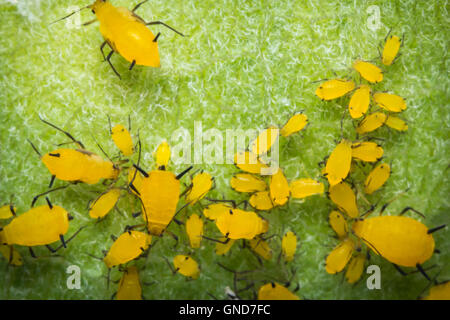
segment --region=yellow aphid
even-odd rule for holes
[[[254,208],[258,210],[269,210],[273,208],[274,206],[270,197],[269,192],[270,191],[260,191],[253,194],[252,195],[249,200],[250,205]]]
[[[353,256],[348,265],[347,272],[346,270],[345,277],[348,283],[353,284],[357,282],[361,277],[363,273],[364,269],[364,264],[366,259],[366,255],[362,253],[358,253],[357,255]]]
[[[229,213],[230,209],[232,209],[232,207],[226,204],[220,203],[216,203],[218,204],[211,204],[204,208],[203,213],[204,216],[208,219],[215,221],[220,215]]]
[[[294,198],[301,199],[310,196],[318,194],[322,194],[324,191],[324,187],[323,183],[320,182],[309,178],[303,178],[291,182],[290,187],[291,196]]]
[[[378,92],[374,93],[373,97],[375,102],[382,108],[388,111],[393,112],[400,112],[406,109],[407,108],[405,100],[401,97],[397,95],[388,93]]]
[[[332,228],[340,239],[347,237],[348,233],[348,227],[347,222],[344,217],[339,211],[334,210],[330,213],[329,218],[329,223]]]
[[[427,228],[424,224],[414,219],[403,216],[379,216],[362,220],[358,220],[353,223],[352,227],[354,234],[366,243],[376,254],[381,256],[390,262],[399,266],[410,267],[415,267],[429,260],[434,253],[435,243],[432,233],[444,227],[442,226],[432,229]]]
[[[174,257],[173,262],[175,267],[175,271],[187,277],[189,277],[193,279],[197,279],[199,276],[200,272],[199,267],[197,263],[192,257],[184,255],[178,255]]]
[[[366,162],[375,162],[382,158],[384,152],[381,146],[380,146],[373,142],[367,141],[365,142],[361,142],[353,143],[352,148],[352,157]]]
[[[203,234],[203,222],[200,217],[196,214],[192,214],[189,218],[186,223],[186,231],[188,235],[190,243],[191,248],[199,248]]]
[[[231,178],[230,184],[233,189],[239,192],[250,192],[263,191],[267,189],[267,185],[265,181],[251,174],[243,173],[239,173]]]
[[[274,126],[270,126],[270,127],[261,132],[257,138],[253,141],[250,148],[252,153],[257,155],[261,155],[266,154],[277,140],[279,135],[279,130],[278,128]]]
[[[363,134],[371,132],[377,129],[383,125],[386,121],[387,116],[384,113],[380,112],[375,112],[371,114],[370,114],[363,119],[358,125],[355,131],[359,134]]]
[[[358,71],[361,76],[362,77],[368,81],[372,83],[377,83],[382,81],[383,79],[383,75],[382,70],[378,67],[368,62],[359,60],[356,60],[353,65],[353,68]]]
[[[320,99],[325,100],[330,100],[338,98],[346,94],[354,89],[355,85],[353,81],[349,81],[340,79],[332,79],[334,80],[329,80],[320,85],[316,90],[316,94]]]
[[[141,190],[142,182],[144,178],[141,174],[136,168],[132,167],[131,167],[128,172],[128,184],[132,183],[134,187],[139,193],[139,194],[134,190],[131,188],[130,188],[132,193],[139,197]]]
[[[65,209],[59,206],[50,204],[33,208],[15,218],[7,225],[3,229],[0,233],[1,244],[31,246],[47,245],[63,239],[63,235],[67,233],[69,226],[69,214]]]
[[[193,205],[198,201],[202,199],[211,189],[213,184],[213,179],[210,174],[206,172],[202,172],[194,176],[191,187],[186,196],[186,203]]]
[[[349,261],[352,256],[352,253],[354,249],[355,244],[351,239],[347,238],[336,247],[330,252],[326,259],[326,272],[330,274],[335,274],[342,271],[345,267]]]
[[[390,35],[387,39],[384,46],[382,54],[382,62],[383,64],[388,66],[392,64],[396,57],[401,45],[401,41],[399,37],[398,36],[394,36]]]
[[[240,169],[246,172],[257,174],[262,174],[263,170],[268,168],[268,166],[260,161],[257,156],[254,153],[247,151],[243,152],[239,152],[235,154],[234,161],[235,165]]]
[[[124,264],[140,256],[149,246],[151,244],[152,236],[146,233],[138,231],[127,231],[117,238],[106,255],[103,260],[107,267],[110,268],[115,267],[113,266]]]
[[[80,181],[89,184],[93,184],[98,183],[100,179],[116,179],[118,175],[119,171],[112,162],[103,160],[103,159],[94,153],[79,149],[78,150],[61,148],[45,154],[41,159],[51,174],[60,180],[73,182]]]
[[[352,157],[352,143],[346,139],[342,139],[342,141],[338,144],[329,157],[325,167],[325,174],[331,186],[338,184],[346,178],[350,170]]]
[[[268,222],[260,217],[255,213],[250,211],[246,211],[239,209],[230,209],[228,213],[221,214],[217,219],[216,224],[220,232],[226,237],[230,239],[253,239],[257,235],[264,233],[268,231]]]
[[[356,198],[355,194],[350,185],[345,182],[342,182],[338,184],[330,187],[329,192],[329,196],[332,201],[338,206],[338,208],[348,214],[351,218],[355,218],[359,216],[359,211],[356,202]]]
[[[367,177],[364,184],[364,192],[367,194],[371,194],[380,188],[386,182],[390,175],[390,167],[389,165],[385,163],[381,163],[372,170]]]
[[[270,197],[274,206],[281,206],[285,204],[288,200],[290,195],[290,190],[288,182],[281,168],[279,168],[276,173],[271,176],[270,181],[269,187],[270,193]]]
[[[260,287],[259,291],[258,292],[258,300],[300,300],[300,298],[285,287],[277,283],[271,282],[273,283],[268,283]]]
[[[16,209],[13,205],[9,204],[0,207],[0,219],[8,219],[15,215]]]
[[[404,131],[408,130],[408,126],[406,122],[398,117],[389,115],[386,120],[385,124],[391,128],[400,131]]]
[[[283,236],[282,241],[282,251],[285,261],[288,262],[292,261],[294,258],[295,253],[297,248],[297,238],[296,236],[293,232],[289,231]]]
[[[4,245],[0,244],[0,252],[8,262],[10,265],[19,266],[23,265],[23,260],[19,252],[11,245],[12,246]]]
[[[116,294],[116,300],[142,300],[142,288],[140,283],[138,271],[135,266],[129,266],[125,271],[119,283],[118,290]]]
[[[131,136],[129,132],[123,125],[119,124],[115,126],[114,126],[111,131],[111,136],[115,144],[119,149],[125,156],[129,156],[133,154],[133,142]]]
[[[262,240],[264,239],[259,238],[256,238],[249,240],[249,245],[252,250],[253,251],[261,257],[266,260],[270,260],[272,256],[272,251],[267,241]]]
[[[215,253],[218,255],[224,255],[229,251],[236,240],[232,239],[230,239],[227,241],[226,242],[227,238],[226,237],[222,237],[218,240],[221,242],[217,242],[215,248]]]
[[[439,284],[436,285],[430,288],[429,293],[426,297],[422,298],[422,300],[450,300],[450,281],[446,281],[446,282]]]
[[[116,204],[120,196],[120,188],[112,188],[112,189],[101,195],[90,205],[89,210],[89,214],[91,218],[98,219],[102,218],[108,214],[112,210]]]
[[[370,103],[370,93],[371,91],[369,86],[367,85],[361,85],[353,94],[350,100],[349,105],[349,110],[351,117],[355,119],[360,117],[364,115],[367,111]]]
[[[285,125],[281,128],[280,133],[282,136],[287,137],[302,130],[308,123],[308,118],[305,114],[299,113],[297,113],[288,120]]]
[[[170,147],[168,143],[164,140],[157,148],[155,157],[156,159],[156,165],[158,169],[163,169],[167,168],[170,159],[171,153]]]

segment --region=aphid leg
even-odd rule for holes
[[[129,68],[130,72],[132,70],[136,63],[136,60],[133,60]]]
[[[55,253],[57,251],[50,246],[51,245],[46,245],[46,247],[51,253]]]
[[[143,4],[149,1],[147,0],[145,0],[141,2],[136,5],[131,11],[134,12]]]
[[[37,257],[31,247],[28,247],[30,254],[32,257],[33,258],[37,258]]]
[[[48,197],[45,198],[50,209],[53,209],[53,206]]]
[[[161,34],[161,32],[158,32],[158,33],[153,40],[153,42],[157,42],[158,39]]]
[[[60,235],[60,239],[62,244],[64,248],[67,248],[67,246],[63,235]]]
[[[230,240],[231,239],[227,237],[225,241],[223,241],[216,239],[204,236],[203,234],[202,237],[203,238],[207,240],[214,241],[212,242],[217,242],[223,244],[227,244]]]
[[[115,242],[117,239],[117,237],[113,235],[111,235],[110,238]]]
[[[166,262],[173,274],[175,275],[177,271],[175,270],[174,269],[166,257],[163,257],[163,258]]]
[[[69,132],[65,131],[53,124],[47,121],[40,117],[40,115],[39,114],[39,119],[46,124],[63,133],[68,137],[75,143],[79,145],[82,149],[85,149],[85,147],[82,143],[81,141],[75,139]]]
[[[429,229],[427,232],[427,234],[431,234],[446,227],[445,223],[444,225],[441,225],[437,227]],[[437,251],[439,251],[438,249]]]
[[[428,275],[427,275],[425,271],[420,264],[417,264],[416,266],[419,272],[429,281],[431,281],[431,280]]]
[[[16,216],[16,211],[15,213],[14,207],[11,203],[9,207],[10,208],[10,212],[11,212],[13,216]]]
[[[101,44],[100,49],[100,50],[104,59],[104,61],[106,61],[106,57],[103,50],[105,45],[107,44],[107,41],[105,41]]]
[[[50,189],[52,187],[56,177],[56,175],[52,175],[51,180],[49,186]]]
[[[147,22],[144,24],[149,25],[162,25],[168,28],[181,36],[183,36],[184,38],[185,35],[175,29],[164,23],[160,21],[154,21],[152,22]]]
[[[66,248],[67,244],[77,236],[83,229],[87,227],[87,225],[80,227],[69,239],[65,240],[64,241],[64,237],[62,235],[60,236],[62,244],[55,249],[55,252],[59,250],[63,247]]]
[[[115,74],[119,77],[120,80],[121,78],[120,74],[116,71],[116,70],[110,60],[112,55],[114,52],[114,50],[111,50],[111,51],[106,58],[106,60],[109,64],[113,70]]]
[[[31,205],[32,208],[36,202],[40,197],[50,193],[56,191],[67,188],[70,185],[66,185],[64,186],[58,187],[47,191],[41,194],[39,194],[33,198]]]
[[[406,276],[407,274],[406,272],[401,269],[398,265],[392,263],[392,264],[401,275]]]
[[[142,211],[140,211],[132,214],[133,218],[137,218],[138,216],[142,214]]]
[[[95,19],[93,19],[82,24],[82,26],[87,26],[97,21],[96,17]]]
[[[208,292],[206,292],[208,296],[212,298],[214,300],[220,300],[212,294]]]
[[[181,221],[177,219],[173,218],[173,221],[179,225],[183,225],[185,224]]]
[[[179,241],[178,236],[175,235],[175,234],[168,230],[163,231],[165,232],[174,238],[176,242],[175,243],[174,248],[177,247]]]
[[[405,213],[410,210],[421,216],[422,218],[426,218],[425,217],[422,213],[411,207],[405,207],[401,212],[399,215],[400,216],[404,214]]]
[[[33,149],[39,156],[41,159],[42,155],[41,154],[32,142],[28,139],[26,140],[29,142]]]

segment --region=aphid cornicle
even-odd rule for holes
[[[336,147],[333,151],[328,159],[324,170],[324,174],[327,178],[329,182],[330,186],[336,185],[342,181],[346,178],[350,170],[352,157],[352,143],[346,139],[342,139],[340,143]]]
[[[329,80],[321,84],[316,90],[316,94],[320,99],[325,100],[332,100],[343,96],[354,89],[355,85],[353,81],[348,80],[336,79],[332,79],[334,80]]]
[[[116,239],[110,249],[107,253],[103,260],[107,267],[111,268],[118,265],[124,264],[140,256],[149,246],[151,244],[152,236],[146,233],[132,230],[128,230]]]
[[[445,227],[445,225],[430,229],[420,222],[412,218],[403,216],[379,216],[353,222],[352,229],[354,234],[366,243],[376,254],[381,256],[395,265],[407,267],[420,267],[420,265],[429,260],[434,253],[435,243],[432,233]],[[403,212],[412,208],[405,208]]]
[[[285,287],[275,282],[271,282],[273,283],[268,283],[260,287],[260,288],[258,292],[258,300],[300,300],[300,298]]]
[[[142,287],[140,283],[138,269],[134,266],[130,266],[125,270],[121,279],[120,280],[117,293],[115,295],[116,300],[142,300]]]
[[[149,25],[162,25],[182,36],[184,35],[161,21],[146,22],[134,12],[148,0],[143,1],[135,6],[131,11],[123,7],[115,7],[109,1],[103,0],[96,0],[94,3],[74,12],[63,18],[56,21],[55,22],[65,19],[77,12],[90,8],[97,18],[82,25],[88,25],[98,20],[100,23],[100,31],[105,41],[99,46],[104,59],[108,62],[115,73],[120,79],[120,75],[115,69],[110,60],[113,53],[117,52],[131,64],[129,70],[130,70],[136,65],[140,65],[154,67],[160,67],[160,61],[157,42],[160,32],[156,36],[146,27]],[[107,43],[112,50],[106,57],[103,50]]]

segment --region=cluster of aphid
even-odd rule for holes
[[[370,195],[378,190],[386,183],[391,173],[390,165],[381,161],[384,152],[381,146],[372,141],[377,138],[364,136],[368,139],[352,141],[343,138],[324,162],[326,164],[322,172],[329,182],[328,196],[338,209],[331,212],[329,216],[329,222],[341,243],[326,257],[326,271],[330,274],[340,273],[348,265],[345,277],[349,283],[356,283],[362,276],[366,259],[370,258],[368,249],[364,250],[362,243],[366,244],[374,253],[381,256],[393,264],[402,274],[406,274],[400,267],[415,267],[429,280],[422,264],[429,260],[435,251],[435,244],[432,233],[445,227],[445,225],[430,229],[419,221],[402,215],[410,210],[424,217],[421,213],[410,207],[405,208],[398,216],[381,216],[389,202],[382,207],[379,217],[366,218],[375,209],[375,205],[371,205],[364,195]],[[394,115],[406,109],[405,100],[399,96],[385,92],[376,92],[371,95],[371,87],[367,84],[362,84],[357,88],[352,80],[335,79],[326,81],[317,88],[316,95],[323,100],[332,100],[354,92],[348,104],[350,115],[354,119],[364,116],[369,109],[371,98],[381,108],[366,116],[356,127],[357,136],[369,133],[384,125],[399,131],[406,131],[408,127],[403,120]],[[377,66],[369,62],[358,60],[352,65],[361,78],[372,84],[382,82],[384,72]],[[387,35],[380,61],[387,67],[395,61],[402,42],[398,36]],[[373,164],[373,169],[365,178],[363,190],[351,180],[350,174],[355,171],[361,162]],[[357,193],[370,207],[366,213],[361,214],[357,201]],[[348,226],[349,221],[352,225],[350,234]]]

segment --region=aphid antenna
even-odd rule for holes
[[[39,119],[46,124],[63,133],[68,137],[75,143],[78,144],[81,149],[85,149],[85,147],[81,141],[77,140],[68,132],[47,121],[43,119],[40,115],[38,115]]]
[[[32,208],[36,202],[40,197],[48,194],[52,192],[67,188],[68,186],[69,188],[70,184],[66,184],[68,185],[58,187],[47,191],[43,193],[36,195],[33,199],[31,205]]]
[[[77,13],[85,9],[89,9],[91,6],[92,5],[88,5],[88,6],[80,8],[81,9],[76,10],[73,12],[64,17],[50,23],[49,25],[51,25],[55,23],[63,20],[68,18],[76,13]]]
[[[42,158],[42,155],[41,154],[34,144],[28,139],[27,140],[30,144],[35,152],[38,154],[39,158]]]

